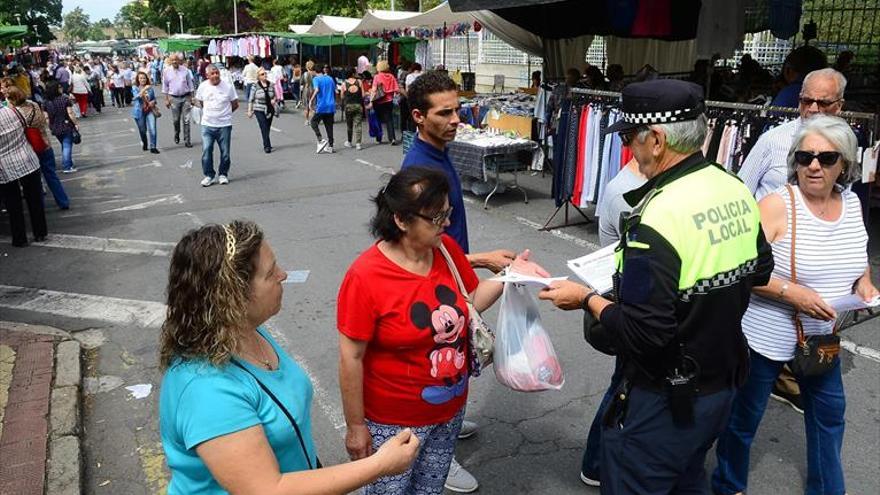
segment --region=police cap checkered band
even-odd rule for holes
[[[694,83],[670,79],[655,80],[629,84],[622,90],[621,107],[623,118],[608,128],[605,132],[625,132],[643,125],[660,124],[685,121],[695,119],[704,112],[705,107],[702,88]]]

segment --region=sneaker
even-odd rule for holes
[[[326,146],[328,147],[324,148],[324,153],[326,153],[330,154],[335,153],[335,152],[332,146]]]
[[[359,142],[355,147],[357,151],[358,151],[362,150],[362,146]]]
[[[155,154],[160,154],[159,150],[156,148],[151,148],[150,151],[150,153]]]
[[[587,477],[582,471],[580,474],[580,478],[582,482],[588,486],[595,487],[600,487],[600,481]]]
[[[321,139],[323,140],[318,141],[317,144],[316,149],[316,153],[320,153],[326,148],[328,144],[327,140]]]
[[[445,488],[451,491],[459,493],[470,493],[476,491],[479,487],[478,481],[453,458],[445,483]]]
[[[349,148],[351,148],[351,142],[349,141],[345,141],[344,143],[344,147]]]
[[[200,183],[202,187],[208,187],[215,183],[215,179],[211,177],[205,176]]]
[[[788,405],[795,411],[801,414],[804,414],[802,396],[799,394],[794,394],[781,390],[775,383],[770,397],[778,401]]]
[[[229,179],[224,175],[219,175],[218,178],[218,183],[221,185],[225,185],[229,184]]]
[[[471,421],[463,420],[461,429],[458,435],[458,439],[464,439],[468,438],[472,436],[476,433],[478,427],[477,423]]]
[[[78,171],[78,169],[74,167],[70,167],[72,168],[64,169],[63,168],[62,173],[66,174],[73,173]]]

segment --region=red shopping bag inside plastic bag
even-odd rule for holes
[[[564,382],[563,372],[549,336],[543,327],[535,298],[523,284],[505,283],[499,313],[494,350],[494,369],[497,381],[514,390],[530,392],[561,388]]]

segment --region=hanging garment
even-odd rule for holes
[[[560,111],[557,122],[558,122],[553,139],[553,172],[554,172],[551,192],[557,207],[561,206],[571,197],[564,194],[564,178],[566,174],[565,167],[565,150],[567,138],[567,130],[571,107],[571,101],[562,101]]]
[[[581,107],[580,118],[578,133],[578,143],[576,168],[572,199],[572,203],[577,205],[580,204],[583,191],[584,179],[583,174],[583,170],[585,166],[587,133],[589,120],[590,109],[590,105],[585,105]]]
[[[570,110],[570,116],[566,132],[565,162],[564,193],[565,200],[569,200],[572,196],[574,186],[576,171],[578,141],[577,138],[577,132],[579,127],[580,115],[575,112]]]

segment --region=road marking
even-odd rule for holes
[[[190,212],[181,212],[183,213],[178,213],[178,215],[185,216],[189,217],[193,222],[196,226],[200,227],[206,224],[196,215]]]
[[[31,311],[71,318],[96,320],[118,324],[131,324],[141,327],[150,327],[159,326],[165,318],[166,308],[164,304],[156,302],[125,299],[111,297],[37,289],[14,286],[0,285],[0,307],[15,310]]]
[[[161,198],[132,205],[103,211],[101,212],[102,214],[114,212],[141,210],[154,206],[167,203],[168,204],[183,204],[182,194],[176,194],[174,195],[166,196]]]
[[[856,344],[854,342],[841,338],[840,343],[841,347],[852,353],[866,358],[876,362],[880,363],[880,354],[877,350]]]
[[[385,167],[371,163],[371,162],[361,159],[355,159],[354,161],[362,164],[372,168],[382,173],[387,173],[394,174],[395,170],[389,167]]]
[[[61,179],[61,182],[69,182],[78,180],[93,179],[101,175],[109,175],[145,168],[158,168],[163,166],[157,159],[149,163],[129,167],[117,168],[112,168],[87,172],[84,173],[77,176],[64,179]]]
[[[594,243],[589,241],[563,232],[558,229],[554,229],[546,232],[548,232],[556,237],[567,241],[581,247],[587,248],[593,251],[600,249],[600,246]],[[522,217],[515,217],[518,222],[524,225],[539,231],[543,226],[538,223]]]
[[[97,237],[80,235],[56,234],[49,234],[46,241],[34,244],[33,246],[92,251],[100,252],[156,256],[161,257],[167,257],[175,245],[174,243]],[[3,237],[0,242],[11,243],[11,238]]]
[[[286,336],[275,328],[273,325],[268,322],[264,324],[272,336],[291,356],[300,366],[309,377],[314,390],[314,396],[320,408],[326,417],[330,420],[334,427],[340,434],[342,438],[345,438],[345,430],[346,425],[343,412],[334,403],[331,397],[335,397],[336,393],[331,395],[324,387],[313,372],[310,369],[303,358],[294,351],[292,349]]]
[[[270,128],[272,131],[280,133],[283,132],[282,130],[277,128],[273,126],[270,127]]]

